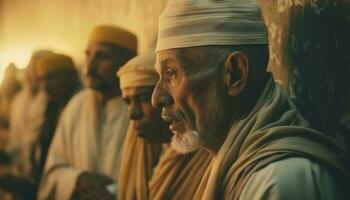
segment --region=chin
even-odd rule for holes
[[[171,140],[171,147],[176,151],[179,153],[183,154],[187,154],[193,152],[197,150],[201,147],[201,140],[198,132],[194,130],[189,130],[191,131],[187,131],[184,133],[174,133],[174,135]]]

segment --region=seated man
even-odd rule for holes
[[[170,130],[168,129],[169,123],[162,121],[160,114],[162,109],[152,107],[151,102],[151,98],[154,87],[159,78],[154,68],[155,58],[154,51],[150,51],[136,57],[131,60],[118,71],[118,75],[120,79],[120,86],[122,91],[122,95],[129,108],[129,117],[131,121],[124,146],[118,185],[118,199],[128,200],[167,199],[192,199],[203,175],[210,161],[210,154],[202,150],[185,155],[179,154],[166,144],[170,142]],[[164,155],[160,156],[164,147],[165,146]],[[151,178],[151,183],[148,185]]]
[[[41,180],[38,199],[54,199],[65,200],[73,198],[82,199],[110,199],[115,197],[112,193],[118,174],[122,148],[128,123],[127,112],[127,107],[120,95],[119,82],[115,75],[119,67],[123,65],[126,61],[135,56],[137,45],[137,39],[133,34],[125,30],[111,26],[98,26],[91,33],[86,51],[86,64],[83,68],[83,74],[86,82],[87,88],[75,95],[69,103],[63,112],[59,122],[48,155],[43,176]]]
[[[203,147],[212,153],[213,159],[204,176],[194,199],[242,199],[246,200],[265,199],[346,199],[344,188],[348,185],[344,180],[349,181],[349,173],[343,157],[332,140],[320,133],[310,128],[308,123],[300,114],[286,93],[272,78],[266,71],[268,59],[268,44],[266,27],[261,17],[261,12],[256,0],[234,1],[225,0],[219,1],[211,0],[205,1],[176,0],[170,1],[160,18],[157,46],[157,57],[156,68],[160,78],[154,90],[152,101],[153,105],[163,108],[162,115],[163,119],[171,122],[170,129],[174,134],[172,146],[182,152],[189,152]]]

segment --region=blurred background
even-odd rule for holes
[[[139,52],[150,46],[154,46],[158,23],[158,17],[167,2],[166,0],[106,0],[102,1],[94,0],[76,0],[72,1],[64,0],[0,0],[0,83],[3,79],[6,66],[12,62],[20,69],[25,68],[33,51],[37,49],[51,49],[57,52],[67,54],[72,56],[77,66],[80,66],[83,58],[87,37],[89,32],[95,25],[106,24],[114,24],[126,29],[136,34],[139,40]]]

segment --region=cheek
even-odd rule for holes
[[[155,109],[150,103],[144,103],[143,107],[142,105],[142,111],[143,109],[144,116],[146,120],[152,123],[156,123],[161,119],[160,117],[160,113],[159,109]]]

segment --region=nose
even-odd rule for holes
[[[172,98],[170,94],[166,91],[168,90],[166,88],[165,90],[160,81],[156,84],[156,85],[154,90],[152,94],[152,105],[157,108],[164,107],[171,105],[174,103]]]
[[[132,105],[130,105],[129,110],[129,119],[134,120],[139,120],[143,117],[143,113],[142,109],[138,106]]]

